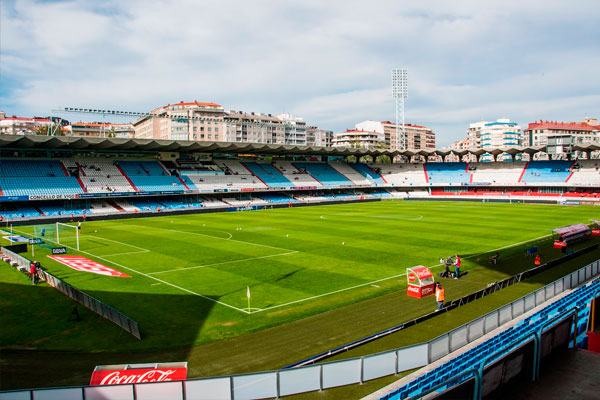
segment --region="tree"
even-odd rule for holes
[[[48,135],[48,134],[50,130],[50,135],[59,136],[65,136],[66,132],[60,124],[52,124],[49,126],[40,126],[33,129],[34,134],[37,135]]]

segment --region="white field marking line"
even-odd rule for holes
[[[158,283],[154,283],[150,285],[153,286],[154,286],[162,284],[159,282]]]
[[[369,285],[374,286],[375,282],[376,283],[406,275],[406,273],[404,273],[358,285],[314,296],[286,303],[265,308],[254,312],[260,312],[282,307],[326,296],[350,290]],[[499,248],[477,253],[467,257],[464,257],[464,259],[468,259],[473,258],[479,255],[505,249],[529,242],[533,242],[541,239],[546,238],[551,236],[551,234],[540,236],[540,237],[516,243]],[[444,266],[444,264],[438,264],[427,267],[432,270],[439,267]]]
[[[136,273],[140,275],[167,285],[199,297],[212,301],[223,306],[248,314],[250,313],[247,311],[228,304],[203,295],[190,290],[165,281],[154,277],[131,268],[125,266],[115,262],[96,255],[92,253],[84,251],[68,246],[63,246],[80,253],[86,254],[109,263]],[[18,232],[24,235],[29,235],[28,233]],[[58,243],[52,240],[47,240],[49,241],[58,244]]]
[[[154,227],[149,227],[149,229],[153,229],[166,231],[185,234],[197,235],[217,239],[224,240],[252,245],[257,246],[281,250],[288,252],[292,252],[296,250],[294,250],[265,245],[228,238],[228,239],[218,237],[204,234],[195,232],[191,232],[174,230],[162,228]],[[138,225],[133,225],[134,227]],[[133,226],[129,225],[127,226]]]
[[[298,251],[294,251],[290,252],[271,255],[248,258],[230,261],[211,264],[202,265],[184,268],[161,271],[157,272],[149,273],[149,275],[153,275],[172,272],[176,272],[183,271],[200,268],[210,267],[218,265],[222,265],[227,264],[242,262],[259,259],[288,255],[298,253]]]

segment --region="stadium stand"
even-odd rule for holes
[[[322,187],[322,184],[316,180],[310,175],[301,171],[293,165],[293,162],[289,161],[278,160],[278,161],[273,162],[273,166],[282,173],[284,177],[290,181],[295,187]]]
[[[443,162],[435,163],[429,162],[425,164],[428,182],[431,184],[457,184],[468,183],[471,179],[471,175],[468,171],[467,164],[462,162],[450,163]]]
[[[287,179],[281,172],[270,164],[266,163],[244,162],[241,164],[244,166],[253,174],[265,184],[272,188],[289,188],[295,185]]]
[[[390,186],[425,186],[427,183],[424,171],[424,164],[418,163],[408,163],[404,164],[374,164],[372,168],[378,168],[381,172],[382,177]]]
[[[600,287],[600,280],[596,280],[589,284],[581,287],[553,302],[537,312],[480,344],[431,370],[379,399],[384,400],[399,400],[417,396],[438,384],[442,384],[449,379],[457,375],[462,371],[479,367],[484,361],[488,363],[505,355],[517,344],[521,343],[533,333],[539,331],[547,321],[561,313],[574,307],[578,307],[577,316],[577,325],[571,330],[571,338],[575,337],[578,347],[583,346],[586,339],[585,333],[586,323],[589,313],[589,308],[585,306],[591,299],[593,295]],[[462,379],[458,379],[457,384],[469,378],[468,374]],[[491,359],[487,358],[492,355],[497,355]]]
[[[352,163],[354,164],[349,164],[350,166],[368,179],[370,183],[376,186],[381,186],[386,183],[380,174],[367,165],[362,163]]]
[[[571,174],[570,169],[574,162],[557,160],[552,160],[550,161],[532,161],[528,163],[520,182],[531,183],[565,183]]]
[[[169,172],[157,161],[119,161],[118,166],[122,171],[123,175],[127,177],[138,190],[150,192],[183,192],[191,189],[184,183],[175,176],[171,176]]]
[[[351,166],[353,165],[340,162],[332,162],[328,164],[337,171],[343,175],[353,183],[359,186],[373,186],[372,182],[363,175],[359,173],[356,169]]]
[[[469,164],[469,170],[473,177],[471,182],[478,183],[485,183],[507,185],[516,183],[521,175],[526,164],[525,162],[489,162],[487,163],[475,163]]]
[[[301,171],[306,172],[313,176],[313,178],[319,182],[325,187],[353,186],[352,182],[329,165],[324,163],[302,162],[294,162],[293,165]]]

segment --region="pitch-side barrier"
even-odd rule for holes
[[[48,399],[102,399],[106,400],[119,399],[136,400],[166,398],[177,400],[200,399],[215,399],[228,400],[273,398],[355,384],[425,366],[478,339],[502,325],[506,324],[565,291],[578,286],[600,274],[600,260],[597,260],[531,293],[427,342],[361,357],[289,369],[245,374],[192,379],[182,381],[99,386],[83,386],[64,388],[50,388],[0,392],[0,400],[41,398]]]

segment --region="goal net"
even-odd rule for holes
[[[80,249],[79,244],[79,230],[77,225],[71,225],[57,222],[55,227],[56,237],[56,243],[73,248]]]

